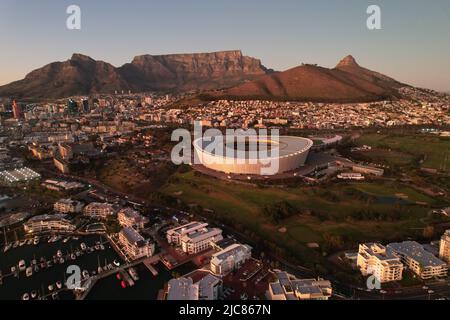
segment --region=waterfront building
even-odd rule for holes
[[[422,245],[414,241],[406,241],[399,243],[392,243],[387,245],[387,249],[392,251],[397,256],[401,259],[402,263],[422,279],[427,280],[437,277],[447,277],[448,268],[447,264],[443,261],[439,259],[431,253],[425,250]]]
[[[190,254],[196,254],[211,248],[213,244],[223,239],[222,230],[217,228],[208,228],[204,228],[196,232],[184,235],[181,239],[181,247],[184,252]]]
[[[169,281],[168,285],[167,300],[185,301],[196,300],[218,300],[222,291],[223,284],[221,279],[209,273],[204,275],[200,280],[194,283],[193,279],[189,277],[185,278],[173,279]]]
[[[447,230],[441,238],[440,245],[439,255],[440,259],[441,259],[446,262],[450,265],[450,230]]]
[[[331,282],[323,279],[299,279],[294,276],[283,271],[275,271],[276,282],[269,283],[268,291],[266,293],[266,298],[269,300],[328,300],[332,295],[332,289]]]
[[[111,216],[115,213],[115,211],[112,204],[106,203],[102,203],[95,202],[88,204],[84,209],[85,216],[86,215],[95,218],[101,219],[105,219]]]
[[[214,254],[211,258],[210,266],[211,270],[214,274],[221,275],[227,275],[228,273],[238,269],[248,260],[251,258],[251,252],[252,248],[247,245],[238,244],[234,244],[221,251]]]
[[[169,244],[180,245],[181,245],[181,239],[184,235],[194,233],[202,229],[206,228],[208,225],[207,223],[196,222],[196,221],[168,230],[166,233],[167,240]]]
[[[69,199],[61,199],[54,204],[54,211],[65,214],[66,213],[79,213],[83,210],[84,204],[78,201],[76,201]]]
[[[363,276],[374,275],[377,280],[381,283],[383,283],[402,280],[403,269],[403,265],[399,257],[388,251],[385,246],[377,243],[369,243],[365,244],[360,244],[357,260],[357,265]]]
[[[142,216],[139,212],[130,208],[123,208],[125,209],[121,209],[118,213],[118,220],[120,224],[124,227],[134,227],[138,229],[143,229],[145,224],[149,221],[146,217]]]
[[[54,214],[50,215],[43,215],[32,217],[28,221],[24,223],[24,231],[27,233],[37,233],[56,232],[60,233],[67,232],[73,232],[76,227],[71,221],[68,215],[62,214]]]
[[[144,237],[138,232],[132,228],[126,227],[121,230],[118,238],[122,253],[126,256],[126,258],[130,261],[146,257],[149,257],[153,255],[155,251],[155,244],[148,239],[144,239]]]

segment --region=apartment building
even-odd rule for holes
[[[112,204],[106,203],[100,203],[95,202],[88,204],[84,209],[84,214],[94,218],[102,219],[105,219],[115,213],[115,211]]]
[[[222,230],[217,228],[204,228],[196,232],[184,235],[181,239],[181,247],[184,252],[190,254],[196,254],[211,248],[211,244],[219,241],[223,239]]]
[[[54,204],[54,211],[64,214],[69,213],[80,213],[84,207],[83,203],[69,199],[61,199]]]
[[[120,233],[118,238],[121,251],[126,257],[128,261],[131,261],[146,257],[149,257],[153,255],[155,251],[155,244],[149,240],[144,238],[141,234],[134,229],[129,227],[123,228]]]
[[[37,233],[56,232],[60,233],[69,232],[73,232],[76,228],[74,224],[71,221],[68,215],[62,214],[54,214],[52,215],[43,215],[32,217],[28,221],[24,223],[24,231],[27,233]]]
[[[441,238],[440,245],[439,258],[448,263],[450,266],[450,230],[447,230]]]
[[[215,274],[224,276],[231,272],[240,268],[245,262],[251,258],[251,252],[252,248],[247,245],[238,244],[234,244],[221,251],[214,254],[211,259],[210,266],[211,271]]]
[[[181,239],[184,235],[191,234],[197,232],[202,229],[206,228],[208,225],[208,223],[204,223],[198,222],[195,221],[169,230],[166,233],[167,240],[169,244],[180,245],[181,245]]]
[[[331,282],[323,279],[299,279],[294,276],[283,271],[275,271],[276,282],[269,283],[268,291],[266,293],[266,298],[269,300],[328,300],[332,295],[332,289]]]
[[[222,280],[219,278],[211,274],[207,274],[198,281],[194,283],[193,279],[189,277],[185,278],[173,279],[169,281],[168,285],[167,300],[183,301],[196,300],[218,300],[222,290]]]
[[[428,280],[437,277],[447,277],[448,268],[447,264],[443,261],[439,259],[431,253],[425,250],[422,245],[414,241],[406,241],[399,243],[392,243],[387,245],[387,250],[391,250],[393,254],[399,257],[404,265],[424,280]]]
[[[140,214],[139,212],[130,208],[123,208],[125,209],[121,209],[118,213],[118,222],[124,227],[134,227],[138,229],[143,229],[145,224],[148,222],[148,219]]]
[[[374,275],[377,280],[381,283],[383,283],[402,280],[403,265],[399,257],[388,251],[385,246],[377,243],[369,243],[365,244],[360,244],[357,259],[357,265],[363,275],[363,276]]]

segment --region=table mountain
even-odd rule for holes
[[[233,86],[267,73],[271,71],[263,66],[259,60],[243,55],[241,51],[224,51],[211,53],[159,55],[158,56],[146,55],[136,57],[132,62],[117,68],[107,62],[97,61],[85,55],[75,54],[68,61],[51,63],[30,73],[22,80],[0,87],[0,96],[19,98],[29,97],[38,98],[61,98],[76,95],[86,95],[98,93],[112,93],[116,90],[130,90],[134,92],[155,91],[176,92],[210,90]]]

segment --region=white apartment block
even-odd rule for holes
[[[440,250],[439,255],[440,259],[441,259],[446,262],[450,265],[450,230],[447,230],[441,238],[440,245]]]
[[[222,290],[222,280],[212,274],[208,274],[196,283],[193,282],[192,278],[185,278],[173,279],[169,281],[168,285],[167,300],[185,301],[194,300],[218,300]]]
[[[72,232],[77,228],[72,223],[67,215],[63,214],[53,214],[51,215],[42,215],[33,217],[28,220],[24,225],[24,231],[27,233],[41,233],[52,232],[65,233]]]
[[[443,261],[439,259],[431,253],[425,250],[422,245],[414,241],[406,241],[399,243],[392,243],[387,245],[387,250],[390,250],[401,259],[402,263],[422,279],[427,280],[437,277],[447,277],[448,268],[447,264]]]
[[[214,274],[221,275],[226,275],[231,272],[240,268],[245,262],[251,258],[251,254],[252,248],[247,245],[238,244],[234,244],[221,251],[214,254],[211,259],[210,266],[211,270]]]
[[[402,280],[403,265],[399,257],[396,256],[392,253],[387,251],[386,247],[377,243],[369,243],[365,244],[360,244],[357,260],[357,265],[363,275],[363,276],[374,275],[377,280],[381,283],[383,283]]]
[[[84,207],[83,203],[69,199],[61,199],[54,204],[54,211],[65,214],[68,213],[80,213]]]
[[[145,224],[148,222],[148,219],[140,214],[139,212],[130,208],[123,208],[125,209],[121,209],[118,213],[118,222],[124,227],[134,227],[138,229],[143,229]]]
[[[265,295],[268,300],[328,300],[332,295],[332,289],[331,282],[323,279],[299,279],[294,276],[282,271],[276,271],[275,273],[277,281],[269,284],[269,288]]]
[[[145,238],[132,228],[126,227],[119,233],[119,243],[121,246],[122,251],[126,256],[129,261],[131,261],[146,257],[149,257],[153,255],[155,251],[155,244],[147,239],[143,239]]]
[[[110,216],[114,214],[115,212],[113,208],[112,204],[104,203],[100,203],[95,202],[88,204],[84,209],[84,213],[89,216],[96,218],[105,219]]]
[[[181,245],[181,238],[185,235],[194,233],[202,229],[204,229],[209,225],[206,223],[196,222],[192,222],[169,230],[168,230],[166,234],[168,243],[171,244],[177,245]]]
[[[190,254],[196,254],[211,248],[211,244],[219,241],[223,239],[222,230],[217,228],[204,228],[196,232],[184,235],[181,239],[181,247],[184,252]]]

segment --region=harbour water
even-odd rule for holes
[[[61,240],[57,242],[51,243],[46,242],[48,238],[42,239],[38,245],[25,245],[21,247],[13,248],[6,252],[0,251],[0,269],[3,275],[3,284],[0,285],[0,300],[15,300],[22,299],[22,295],[26,293],[30,294],[32,291],[36,291],[42,296],[46,296],[51,293],[48,288],[49,284],[54,286],[58,281],[64,284],[65,280],[67,267],[71,265],[75,265],[79,266],[81,270],[86,270],[91,273],[98,270],[99,262],[102,267],[106,264],[112,264],[114,260],[123,263],[121,259],[106,241],[106,239],[99,236],[82,237],[77,240],[71,240],[65,243]],[[31,265],[32,260],[36,260],[39,267],[41,258],[52,262],[52,267],[38,270],[38,272],[33,272],[32,276],[27,277],[25,272],[20,272],[18,277],[11,275],[11,267],[17,266],[20,260],[24,260],[27,267]],[[75,260],[65,259],[64,263],[53,263],[53,258],[59,249],[64,257],[66,257],[76,250],[81,251],[80,245],[84,242],[88,247],[95,247],[96,243],[100,242],[104,243],[104,250],[95,250],[90,253],[86,252]],[[60,299],[74,299],[73,294],[69,291],[63,291],[58,295]]]
[[[155,267],[159,274],[155,277],[144,264],[140,264],[135,267],[140,279],[133,285],[135,286],[123,288],[121,285],[121,281],[117,279],[116,274],[98,281],[87,297],[87,300],[156,300],[159,290],[164,288],[165,283],[171,279],[175,273],[178,275],[183,275],[196,269],[195,265],[189,263],[170,271],[160,262]]]
[[[45,296],[50,300],[54,298],[48,288],[49,284],[54,286],[58,281],[64,284],[67,275],[66,271],[68,266],[73,265],[79,266],[81,270],[86,270],[91,274],[97,271],[99,265],[103,267],[116,261],[123,265],[124,262],[109,244],[106,239],[99,236],[86,236],[75,240],[71,240],[66,243],[60,241],[53,243],[47,243],[48,238],[42,239],[38,245],[26,245],[12,249],[6,252],[0,251],[0,269],[3,275],[3,282],[0,286],[0,300],[21,300],[24,293],[30,294],[34,290],[41,296]],[[122,287],[121,281],[117,279],[117,273],[105,278],[98,280],[87,296],[87,300],[153,300],[157,298],[158,291],[164,288],[164,284],[175,275],[179,276],[187,273],[197,268],[192,264],[183,265],[172,271],[167,270],[164,264],[158,263],[155,267],[159,274],[155,277],[143,263],[135,266],[139,279],[133,286]],[[64,257],[77,250],[81,250],[80,243],[85,243],[87,247],[95,247],[97,242],[102,242],[105,250],[95,250],[90,253],[86,252],[75,260],[67,259],[62,264],[56,263],[52,267],[33,272],[33,276],[27,277],[24,271],[20,272],[18,277],[11,275],[11,266],[17,266],[20,260],[25,260],[27,267],[31,265],[31,261],[35,259],[39,266],[41,258],[52,261],[59,249]],[[66,300],[74,299],[72,292],[68,290],[63,290],[58,293],[57,299]]]

